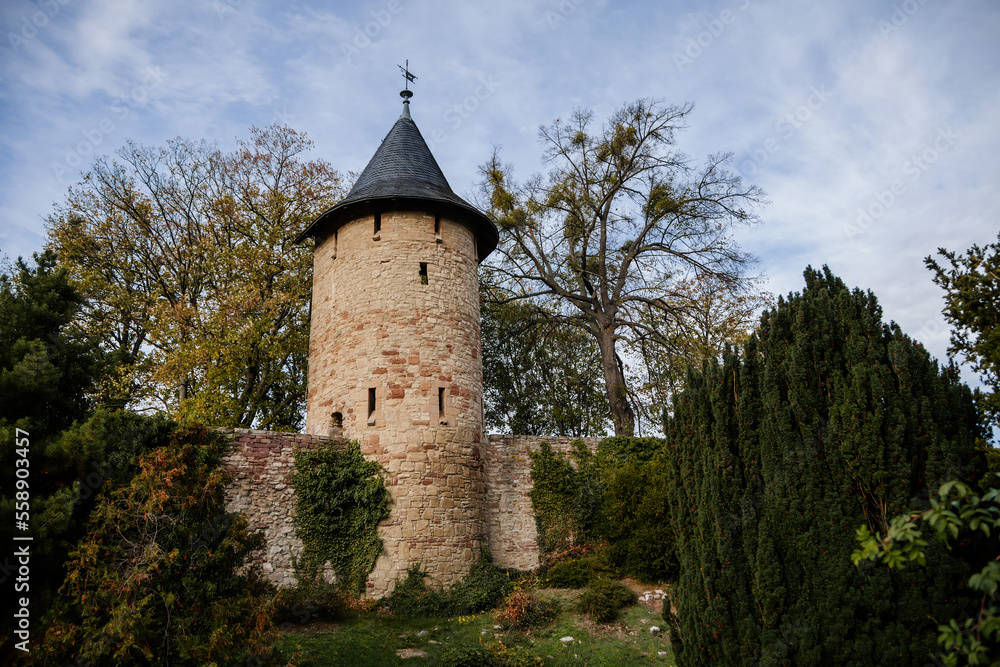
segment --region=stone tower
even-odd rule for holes
[[[368,583],[369,594],[381,597],[412,564],[420,563],[429,573],[429,584],[448,585],[459,581],[468,571],[487,535],[483,462],[483,404],[478,265],[497,246],[498,233],[491,221],[452,191],[408,111],[411,91],[403,91],[403,111],[346,198],[314,221],[298,238],[315,237],[307,415],[307,433],[339,435],[359,441],[366,457],[377,460],[387,471],[392,501],[390,516],[380,529],[385,548]]]

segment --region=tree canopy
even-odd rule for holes
[[[342,176],[323,161],[302,161],[312,142],[288,127],[251,128],[250,140],[239,140],[236,149],[226,154],[210,144],[177,138],[158,148],[128,143],[113,160],[100,157],[49,220],[49,245],[78,282],[85,301],[81,323],[117,361],[117,372],[100,388],[104,401],[136,408],[152,408],[215,425],[296,429],[304,409],[312,255],[310,246],[293,244],[296,232],[343,196],[345,185]]]
[[[552,298],[560,309],[549,317],[586,331],[598,343],[611,417],[617,435],[633,434],[636,415],[629,399],[621,347],[634,347],[640,337],[656,337],[661,326],[671,326],[687,316],[688,302],[680,288],[685,279],[710,277],[736,292],[746,286],[744,270],[753,258],[740,250],[732,235],[735,227],[758,222],[754,209],[763,200],[763,192],[725,169],[729,154],[711,155],[702,167],[694,167],[688,157],[674,149],[676,133],[683,128],[692,105],[671,106],[655,100],[639,100],[620,107],[599,130],[593,127],[593,113],[582,110],[539,130],[544,157],[551,169],[546,177],[537,175],[520,184],[512,178],[512,168],[502,163],[498,150],[482,168],[482,193],[501,232],[497,269],[516,299]]]
[[[608,422],[608,408],[603,386],[599,351],[593,338],[577,328],[538,315],[538,304],[506,299],[508,294],[501,285],[491,279],[490,267],[484,267],[480,274],[485,422],[490,431],[529,435],[590,436],[605,435]]]
[[[671,641],[682,664],[865,665],[923,665],[934,646],[934,618],[964,617],[980,603],[954,592],[971,574],[966,552],[939,548],[927,553],[935,568],[889,573],[882,568],[856,569],[849,559],[859,523],[883,531],[895,514],[926,509],[939,484],[957,476],[978,480],[985,466],[976,442],[982,433],[969,389],[960,383],[955,367],[941,367],[894,323],[883,324],[881,310],[873,294],[849,289],[825,268],[805,271],[806,288],[783,299],[762,317],[760,329],[739,351],[732,350],[700,372],[691,372],[676,400],[668,434],[670,532],[675,536],[681,576],[671,595],[679,613]]]
[[[949,354],[963,356],[982,377],[991,393],[977,392],[977,402],[982,411],[994,425],[1000,425],[1000,241],[981,247],[974,244],[964,255],[940,248],[941,263],[929,256],[924,262],[934,273],[934,281],[946,291],[944,315],[953,328]]]

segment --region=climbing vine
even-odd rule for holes
[[[298,449],[295,454],[296,472],[290,477],[296,493],[296,531],[304,545],[304,571],[314,571],[329,562],[333,570],[337,586],[342,590],[360,595],[364,592],[366,580],[382,551],[382,542],[377,533],[377,525],[389,516],[389,495],[378,463],[364,459],[357,441],[350,441],[345,448],[331,447],[315,450]]]

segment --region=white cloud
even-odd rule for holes
[[[362,4],[317,1],[286,4],[261,0],[107,0],[85,3],[70,0],[32,37],[0,60],[0,170],[0,245],[8,255],[29,254],[43,242],[42,220],[73,179],[58,179],[51,165],[86,143],[88,134],[108,117],[115,125],[91,152],[111,152],[128,138],[156,145],[178,135],[229,145],[249,127],[283,119],[315,140],[317,155],[343,170],[362,169],[400,111],[398,65],[408,59],[418,78],[411,110],[455,190],[468,195],[476,180],[476,168],[499,143],[522,177],[542,168],[536,128],[583,105],[601,119],[622,103],[641,96],[696,103],[689,130],[679,134],[679,146],[698,161],[711,152],[732,150],[739,169],[769,191],[762,228],[740,239],[760,256],[774,292],[800,290],[803,267],[828,263],[847,283],[875,290],[890,316],[918,329],[940,317],[940,296],[921,260],[941,244],[958,250],[995,239],[1000,201],[1000,128],[997,124],[1000,9],[985,0],[951,4],[926,0],[826,3],[743,0],[608,3],[595,0],[550,0],[484,4],[374,0]],[[905,186],[860,235],[845,232],[897,180]],[[16,0],[0,8],[4,34],[17,31],[38,6]],[[960,137],[924,169],[906,171],[948,129]],[[162,80],[135,95],[151,68],[163,73]],[[943,355],[948,333],[934,330],[932,352]],[[113,110],[122,100],[130,101],[126,118]]]

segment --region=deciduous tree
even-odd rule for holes
[[[648,328],[637,333],[635,339],[641,361],[637,373],[639,384],[633,391],[637,397],[636,403],[648,422],[657,424],[666,419],[672,395],[683,385],[689,365],[701,370],[706,361],[720,358],[727,345],[741,346],[755,329],[760,311],[775,304],[769,293],[758,290],[749,280],[740,291],[730,289],[721,281],[708,275],[678,282],[674,290],[682,296],[666,299],[685,316],[671,321],[662,310],[650,308],[646,312]]]
[[[490,279],[487,269],[481,275],[482,347],[486,428],[499,432],[530,435],[597,436],[606,434],[608,409],[604,391],[599,352],[593,339],[580,329],[563,324],[548,317],[548,312],[540,303],[509,299],[502,287]]]
[[[932,257],[925,258],[926,266],[934,272],[934,281],[946,291],[944,315],[953,328],[949,354],[963,356],[980,373],[990,392],[977,392],[977,401],[984,414],[996,425],[1000,425],[1000,241],[981,247],[974,244],[964,255],[940,248],[941,263]]]
[[[217,425],[294,429],[301,423],[308,342],[312,250],[291,242],[297,231],[343,196],[343,178],[324,161],[302,161],[312,142],[288,127],[251,128],[251,139],[239,141],[236,150],[225,153],[206,143],[177,139],[158,149],[129,143],[112,159],[100,158],[49,220],[49,243],[80,284],[87,301],[83,323],[119,361],[119,374],[102,388],[106,398],[131,407],[152,407]]]
[[[637,336],[655,334],[647,313],[655,309],[669,325],[684,318],[686,310],[677,285],[685,278],[712,276],[728,288],[740,287],[750,257],[739,249],[732,235],[735,226],[756,223],[754,208],[762,199],[762,191],[724,169],[729,155],[711,155],[704,166],[696,169],[685,155],[674,149],[676,131],[682,129],[692,106],[676,106],[642,99],[617,109],[602,129],[594,130],[592,112],[582,110],[539,130],[545,158],[551,168],[547,177],[536,176],[519,185],[496,153],[482,168],[482,192],[501,231],[499,270],[518,298],[552,297],[562,305],[556,319],[586,331],[598,343],[611,416],[617,435],[632,435],[636,417],[627,395],[626,374],[619,348],[634,343]]]

